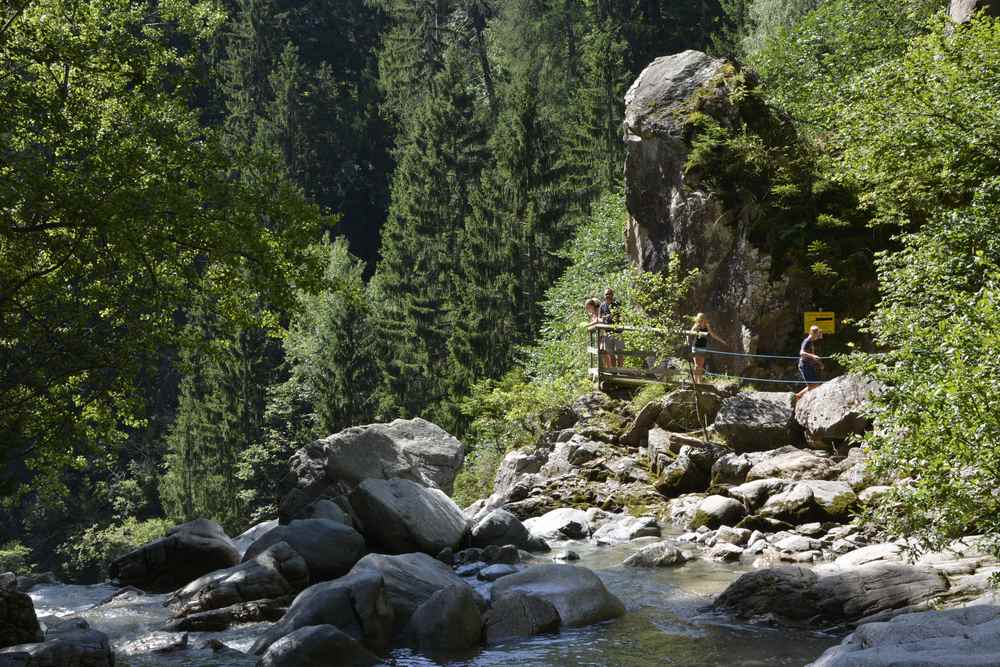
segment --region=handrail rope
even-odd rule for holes
[[[707,348],[698,348],[692,351],[693,354],[714,354],[727,356],[742,357],[771,358],[776,359],[799,360],[801,356],[792,356],[765,354],[737,353],[709,349]],[[829,356],[820,356],[819,359],[832,359],[835,357]]]
[[[823,384],[829,381],[823,381],[809,382],[802,380],[789,380],[747,377],[743,376],[735,376],[710,372],[705,371],[704,375],[716,377],[721,377],[736,380],[744,380],[756,382],[765,382],[789,384]]]

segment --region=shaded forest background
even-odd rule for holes
[[[58,567],[65,576],[93,580],[120,551],[191,517],[212,517],[234,533],[273,515],[292,450],[350,425],[421,415],[463,438],[472,449],[456,494],[466,501],[485,493],[502,452],[531,440],[553,412],[581,389],[580,303],[610,284],[627,298],[636,281],[624,255],[621,126],[626,88],[654,57],[695,48],[750,64],[759,75],[745,90],[798,128],[778,143],[763,141],[751,122],[736,128],[691,126],[692,167],[713,175],[721,189],[747,198],[764,244],[808,275],[829,305],[849,299],[858,283],[900,280],[890,252],[926,241],[897,235],[931,229],[946,211],[988,216],[997,158],[997,113],[978,102],[1000,79],[962,66],[972,52],[995,74],[1000,42],[994,22],[984,18],[959,31],[945,25],[943,1],[913,0],[891,6],[860,0],[226,0],[38,0],[17,0],[0,14],[0,47],[7,75],[0,83],[2,254],[0,261],[0,435],[5,462],[2,567]],[[922,308],[916,297],[887,291],[871,335],[894,337],[907,325],[895,306]],[[995,263],[995,251],[956,242],[955,253]],[[942,278],[942,287],[973,295],[984,287]]]

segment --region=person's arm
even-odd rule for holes
[[[816,362],[822,366],[822,362],[821,358],[817,355],[809,352],[805,350],[806,341],[804,341],[800,349],[800,357],[804,357],[812,360]]]

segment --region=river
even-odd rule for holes
[[[573,548],[581,557],[579,564],[593,569],[628,608],[625,616],[611,622],[491,647],[471,655],[431,658],[406,650],[395,650],[387,663],[398,667],[448,665],[453,667],[546,666],[572,667],[595,666],[633,667],[676,666],[744,666],[803,665],[818,657],[826,648],[838,642],[840,637],[759,627],[735,622],[731,618],[704,611],[710,600],[747,567],[696,560],[677,568],[642,569],[621,567],[621,561],[648,541],[601,548],[581,541],[558,546]],[[265,624],[242,625],[220,633],[190,633],[188,648],[164,654],[150,652],[168,638],[157,631],[169,620],[163,595],[125,595],[108,604],[93,607],[117,590],[109,584],[88,586],[52,585],[36,587],[31,593],[39,617],[80,615],[109,636],[122,664],[130,667],[191,665],[223,667],[254,665],[256,660],[246,656],[214,652],[201,646],[209,639],[216,639],[235,649],[247,651]]]

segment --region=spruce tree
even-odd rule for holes
[[[372,300],[378,307],[383,385],[380,392],[383,415],[420,415],[446,397],[450,383],[447,344],[454,321],[459,233],[470,209],[469,198],[484,160],[485,144],[481,115],[469,87],[468,65],[461,51],[452,48],[446,58],[446,67],[429,86],[430,91],[413,111],[393,181],[390,214],[383,233],[382,257],[371,285]]]

